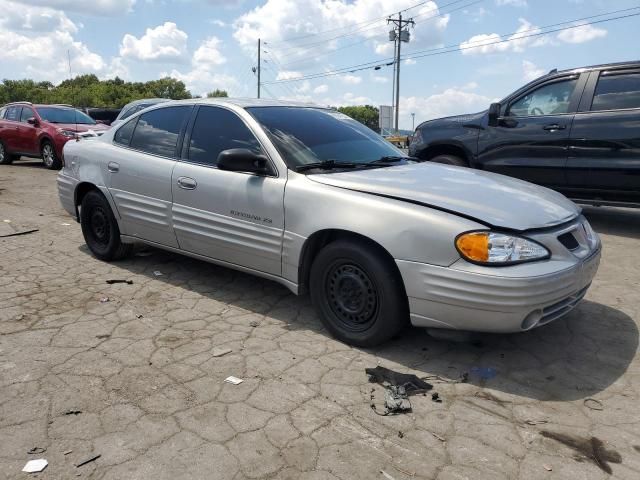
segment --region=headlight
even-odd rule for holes
[[[457,249],[463,258],[472,262],[488,265],[502,266],[548,258],[551,254],[546,248],[538,243],[528,239],[508,234],[485,231],[477,231],[462,234],[458,236],[455,243]]]
[[[58,129],[58,133],[59,133],[66,137],[71,138],[75,138],[77,135],[77,133],[73,131],[61,129]]]
[[[591,249],[595,248],[597,244],[598,238],[595,232],[588,221],[584,220],[585,221],[581,224],[584,230],[585,236]]]

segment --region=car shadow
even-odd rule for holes
[[[14,161],[11,165],[17,167],[33,168],[37,168],[46,169],[45,165],[41,159],[32,158],[28,157],[22,157],[19,159]]]
[[[583,212],[596,232],[609,235],[620,236],[637,239],[640,239],[640,209],[600,207],[584,206]]]
[[[616,382],[625,372],[633,359],[639,343],[638,327],[632,318],[617,309],[585,299],[577,308],[564,318],[532,331],[515,334],[474,334],[465,342],[456,342],[437,339],[429,335],[425,329],[409,327],[394,339],[376,348],[359,350],[377,356],[382,365],[404,370],[410,369],[420,377],[436,376],[455,382],[469,374],[465,382],[519,396],[542,400],[570,401],[590,397]],[[147,247],[128,259],[116,262],[112,266],[179,288],[251,313],[269,316],[269,321],[281,322],[290,330],[302,330],[329,336],[312,307],[308,296],[297,296],[278,283],[181,255]],[[146,285],[147,293],[156,296],[155,302],[162,301],[161,294],[151,283]],[[493,378],[476,378],[473,374],[476,368],[485,369]],[[79,248],[90,256],[86,245]]]

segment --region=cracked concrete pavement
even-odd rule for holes
[[[524,335],[478,335],[473,342],[455,343],[433,339],[420,329],[408,329],[400,337],[376,349],[355,349],[332,339],[322,327],[307,297],[297,297],[273,282],[159,250],[108,265],[93,258],[84,244],[79,226],[64,213],[57,200],[55,174],[32,160],[0,167],[0,223],[0,234],[36,228],[39,232],[0,239],[0,478],[19,479],[30,476],[20,471],[29,459],[46,458],[50,465],[36,478],[147,479],[246,479],[265,478],[318,480],[341,479],[571,479],[640,478],[640,364],[637,353],[640,293],[640,211],[588,208],[586,213],[603,238],[604,250],[600,271],[584,302],[566,318]],[[380,412],[385,394],[380,386],[369,383],[363,369],[379,365],[430,379],[443,401],[435,404],[429,395],[412,397],[413,413],[382,417],[370,408],[372,394]],[[496,368],[496,378],[458,383],[449,382],[475,366]],[[239,386],[223,383],[229,374],[245,379]],[[74,465],[99,453],[99,458],[77,469]],[[132,280],[133,284],[106,284],[109,279]],[[42,455],[28,455],[32,447],[47,448]],[[217,347],[233,350],[225,356],[214,356]]]

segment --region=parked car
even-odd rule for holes
[[[408,153],[421,159],[495,172],[519,178],[552,188],[581,203],[640,206],[640,61],[552,72],[533,81],[481,113],[439,119],[422,123],[416,130]]]
[[[153,98],[149,99],[142,99],[133,101],[125,105],[120,111],[116,118],[110,123],[114,127],[121,123],[132,115],[150,106],[169,101],[169,99],[159,98]]]
[[[61,165],[62,151],[64,145],[70,140],[81,136],[102,134],[108,127],[97,123],[92,119],[78,110],[66,105],[37,105],[27,102],[18,102],[4,105],[0,110],[0,164],[10,164],[21,156],[41,158],[48,169],[59,169]]]
[[[84,107],[79,110],[84,112],[98,123],[101,123],[107,125],[111,125],[119,115],[122,109],[116,108],[110,108],[88,107]]]
[[[309,292],[326,328],[339,339],[357,345],[374,345],[390,338],[408,322],[424,327],[497,332],[525,331],[557,319],[574,308],[586,292],[599,265],[601,243],[578,207],[559,193],[500,175],[426,162],[416,163],[367,127],[334,110],[300,104],[264,100],[195,99],[153,106],[94,140],[68,143],[65,148],[65,165],[58,175],[59,197],[64,208],[80,222],[87,246],[96,257],[109,262],[127,255],[137,241],[279,281],[295,293]]]

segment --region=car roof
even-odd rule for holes
[[[640,59],[635,61],[620,62],[612,63],[600,64],[576,68],[567,69],[560,71],[556,71],[552,70],[548,75],[564,74],[571,73],[579,73],[585,71],[597,70],[614,69],[618,69],[640,67]]]
[[[181,104],[185,103],[190,104],[219,105],[232,105],[243,108],[256,107],[304,107],[327,108],[310,102],[303,102],[287,101],[272,99],[240,98],[217,97],[215,98],[198,98],[172,101],[171,104]]]
[[[154,104],[164,102],[171,101],[171,99],[161,98],[147,98],[143,99],[140,99],[134,100],[126,104],[125,106],[130,106],[139,104],[143,103],[147,103]]]

